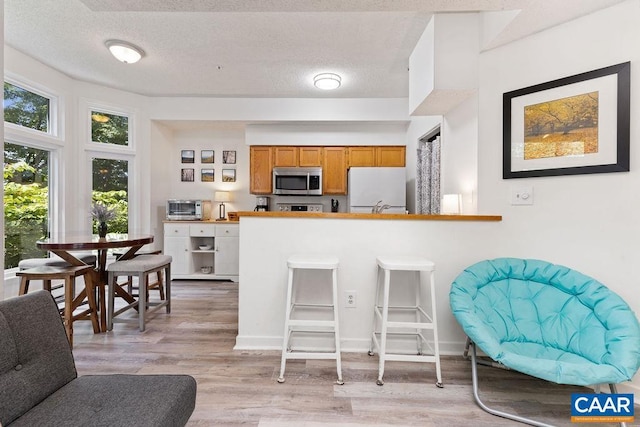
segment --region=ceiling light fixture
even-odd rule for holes
[[[332,73],[323,73],[315,76],[314,79],[314,83],[315,87],[325,90],[332,90],[340,87],[341,83],[341,78],[339,75]]]
[[[124,41],[118,40],[106,40],[105,43],[111,53],[115,58],[124,63],[130,64],[135,63],[141,59],[145,55],[144,51],[140,48],[130,43]]]

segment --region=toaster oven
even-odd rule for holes
[[[166,220],[205,220],[210,219],[211,205],[211,201],[205,200],[185,200],[171,199],[167,201],[166,210]]]

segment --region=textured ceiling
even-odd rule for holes
[[[521,11],[486,47],[491,48],[616,3],[620,0],[258,0],[4,0],[5,42],[12,47],[76,79],[151,96],[290,97],[408,97],[408,58],[433,13],[475,11]],[[125,40],[143,48],[147,55],[136,65],[122,64],[115,60],[104,46],[104,41],[112,38]],[[313,75],[328,71],[342,74],[343,84],[338,90],[325,92],[315,89],[311,83]]]

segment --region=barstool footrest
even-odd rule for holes
[[[335,327],[336,322],[333,320],[328,320],[324,321],[314,320],[291,319],[289,322],[289,326],[307,326],[330,327]]]
[[[338,354],[334,352],[333,353],[319,352],[311,352],[294,351],[285,353],[285,359],[289,360],[292,359],[314,359],[318,360],[329,359],[334,360],[338,358]]]

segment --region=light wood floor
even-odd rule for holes
[[[147,374],[180,373],[192,375],[198,382],[197,403],[188,426],[231,425],[266,426],[382,425],[405,426],[509,426],[518,424],[488,414],[479,409],[473,401],[469,363],[461,357],[450,356],[442,358],[444,389],[435,388],[435,370],[433,364],[397,362],[388,362],[385,371],[385,386],[375,385],[377,374],[377,358],[365,354],[343,353],[344,386],[335,385],[335,361],[288,361],[284,384],[277,383],[281,353],[274,351],[259,351],[249,352],[233,350],[237,329],[237,310],[238,284],[229,282],[195,281],[174,281],[172,314],[166,315],[162,309],[148,324],[145,333],[139,333],[136,323],[116,323],[112,332],[94,335],[88,322],[75,322],[74,354],[79,375],[119,373]],[[581,388],[554,385],[515,373],[481,366],[481,396],[498,409],[515,411],[524,416],[534,416],[546,423],[575,427],[570,421],[570,392],[590,392]]]

